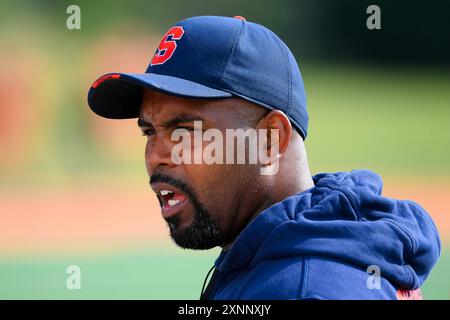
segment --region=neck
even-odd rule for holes
[[[292,177],[286,177],[286,180],[277,188],[277,192],[273,193],[270,203],[266,204],[266,208],[276,203],[280,202],[289,197],[302,192],[311,188],[315,186],[311,176],[308,171],[308,176],[299,176],[298,179],[292,179]],[[259,212],[254,215],[256,216]]]
[[[243,227],[244,228],[255,218],[266,209],[279,202],[291,196],[311,188],[315,186],[311,176],[307,162],[306,162],[292,170],[284,172],[295,172],[292,178],[292,173],[288,178],[287,176],[277,180],[271,188],[271,192],[268,196],[263,198],[260,204],[254,209]],[[227,251],[230,249],[234,241],[222,246],[222,250]]]

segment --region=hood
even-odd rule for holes
[[[421,286],[439,257],[441,246],[438,232],[431,218],[421,206],[409,200],[398,200],[382,196],[382,181],[380,176],[370,170],[354,170],[350,172],[322,173],[313,176],[314,187],[290,197],[263,211],[247,225],[227,252],[223,251],[214,263],[219,272],[232,271],[247,267],[252,267],[265,259],[278,259],[299,256],[319,256],[333,258],[360,267],[365,271],[369,265],[378,265],[382,276],[401,288],[412,290]]]

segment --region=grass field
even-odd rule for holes
[[[49,258],[34,258],[10,262],[4,261],[0,262],[0,299],[124,299],[198,299],[205,275],[212,265],[215,256],[213,252],[196,254],[165,248],[167,249],[144,249],[130,253],[123,254],[102,255],[98,257],[78,255],[67,257],[62,256]],[[68,290],[66,286],[66,280],[68,276],[66,272],[67,266],[76,264],[81,268],[81,290]]]

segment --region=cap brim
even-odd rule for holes
[[[88,97],[88,103],[91,109],[98,115],[106,118],[115,119],[122,119],[135,118],[139,116],[139,111],[142,99],[142,92],[144,87],[158,90],[171,95],[192,98],[225,98],[234,96],[231,93],[209,87],[187,80],[170,76],[151,73],[141,74],[117,73],[111,73],[103,76],[96,80],[89,90]]]

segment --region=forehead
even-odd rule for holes
[[[149,122],[156,124],[169,118],[186,113],[199,116],[206,120],[222,122],[229,122],[236,118],[236,115],[242,107],[240,99],[235,98],[213,99],[196,99],[180,97],[170,95],[150,89],[143,89],[142,103],[140,109],[140,118]]]

